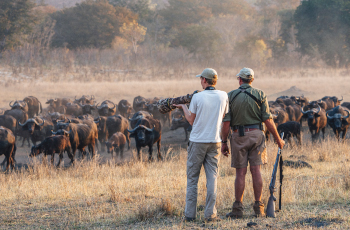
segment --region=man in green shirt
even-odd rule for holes
[[[243,197],[245,186],[245,176],[247,172],[248,162],[249,163],[253,181],[253,187],[255,199],[254,209],[256,216],[265,216],[264,205],[261,201],[262,190],[263,184],[260,169],[260,165],[265,164],[267,159],[266,152],[265,136],[262,130],[262,122],[264,122],[267,128],[274,137],[279,147],[282,149],[285,143],[279,136],[271,115],[265,93],[261,90],[252,87],[252,83],[254,79],[254,71],[249,68],[244,68],[237,74],[240,87],[228,93],[229,103],[229,111],[225,116],[223,120],[222,135],[222,146],[221,153],[227,157],[230,152],[227,144],[227,140],[230,129],[232,129],[231,146],[232,157],[231,166],[236,168],[235,191],[235,201],[233,204],[232,211],[225,215],[229,218],[243,218]]]

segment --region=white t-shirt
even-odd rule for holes
[[[220,130],[223,117],[228,111],[229,105],[228,96],[226,92],[218,90],[205,90],[194,95],[191,101],[189,109],[190,112],[196,114],[189,140],[192,142],[207,143],[216,143],[221,142],[220,134]]]

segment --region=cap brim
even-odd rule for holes
[[[199,74],[201,75],[196,75],[196,77],[201,77],[203,75]]]

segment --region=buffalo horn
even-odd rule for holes
[[[303,107],[304,109],[304,105],[301,109],[301,112],[304,114],[306,114],[310,111],[304,112]]]
[[[318,104],[318,111],[314,113],[318,114],[320,112],[321,108]]]
[[[343,115],[342,117],[343,119],[347,119],[348,118],[350,114],[348,110],[344,110],[348,113],[348,115],[344,117]]]
[[[12,109],[13,105],[11,105],[12,100],[9,104],[9,105]]]
[[[51,132],[53,135],[57,135],[57,132],[53,132],[53,130],[51,130]]]
[[[29,119],[23,124],[19,122],[17,123],[21,126],[24,126],[29,122],[27,121],[32,120],[34,119]]]
[[[326,113],[328,119],[334,119],[334,116],[329,116],[328,114],[328,110]]]
[[[341,100],[338,101],[343,101],[343,95]]]

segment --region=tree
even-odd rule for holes
[[[25,34],[31,31],[32,27],[35,23],[35,18],[31,11],[31,10],[35,5],[29,0],[1,0],[0,3],[0,51],[8,47],[15,46],[13,45],[19,44],[19,39],[21,34]]]
[[[154,13],[153,7],[150,0],[109,0],[109,2],[113,5],[117,7],[124,7],[129,9],[130,10],[134,13],[138,15],[138,22],[144,25],[148,22],[151,22],[153,17]]]
[[[123,37],[130,42],[131,42],[133,48],[133,52],[135,56],[135,62],[137,66],[137,52],[140,41],[141,43],[144,39],[146,34],[147,28],[140,25],[134,20],[133,22],[128,23],[124,23],[122,27],[121,26],[120,31]]]
[[[169,0],[169,6],[166,8],[160,11],[160,13],[164,18],[167,22],[169,26],[169,29],[176,28],[180,29],[185,27],[191,24],[197,24],[202,21],[206,21],[212,17],[211,9],[207,7],[204,0]]]
[[[307,55],[311,57],[315,57],[319,53],[322,59],[329,65],[335,67],[342,67],[350,62],[350,22],[350,6],[349,1],[341,0],[311,0],[307,1],[303,1],[301,5],[296,10],[294,16],[295,24],[297,31],[296,38],[299,44],[299,50],[302,55]]]
[[[189,25],[180,31],[176,38],[173,42],[173,46],[181,46],[185,48],[188,52],[198,56],[203,57],[207,59],[215,57],[219,49],[220,36],[218,32],[217,32],[212,28],[207,26],[201,25]]]
[[[126,22],[131,21],[138,17],[126,8],[115,8],[105,0],[100,0],[98,1],[89,1],[78,4],[74,7],[65,9],[56,13],[52,14],[52,18],[56,20],[55,33],[53,40],[53,46],[63,46],[67,45],[68,48],[88,47],[103,48],[110,47],[115,37],[120,35],[119,28]]]

